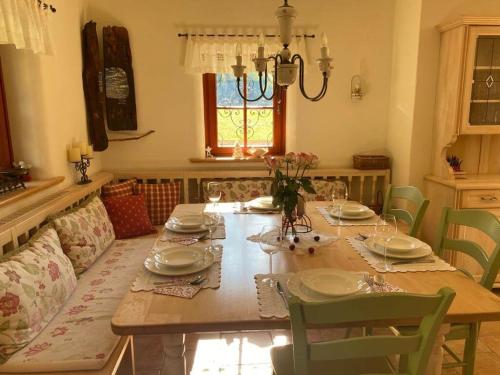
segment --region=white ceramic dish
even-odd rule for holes
[[[187,229],[198,229],[204,224],[202,215],[180,215],[182,216],[172,217],[168,220],[170,221],[174,224],[180,228]]]
[[[363,212],[353,215],[344,212],[340,215],[339,214],[339,209],[335,208],[329,211],[330,216],[337,218],[341,216],[341,219],[350,220],[358,220],[367,219],[372,217],[376,215],[374,211],[370,209],[366,210],[368,211]]]
[[[356,216],[361,215],[366,213],[370,210],[368,207],[356,202],[350,202],[343,205],[342,210],[343,214],[344,214],[352,216]]]
[[[200,248],[182,246],[184,247],[179,247],[163,249],[155,253],[154,256],[155,261],[160,264],[172,268],[184,268],[192,265],[196,263],[202,259],[204,255],[204,250]]]
[[[416,259],[428,256],[428,255],[432,254],[432,250],[430,246],[422,242],[423,246],[416,248],[404,253],[398,252],[394,252],[388,249],[387,252],[387,256],[391,258],[400,259]],[[364,241],[365,246],[371,251],[379,255],[384,255],[384,251],[383,247],[375,244],[373,238],[370,238]]]
[[[307,288],[317,293],[333,297],[339,297],[357,293],[362,289],[364,282],[360,274],[332,268],[318,268],[299,272],[301,281]]]
[[[302,283],[299,272],[291,276],[287,282],[287,286],[288,290],[291,294],[296,296],[305,302],[323,302],[333,300],[337,297],[328,296],[312,291]],[[362,283],[362,287],[358,293],[366,293],[370,292],[370,286],[366,283]],[[363,277],[360,272],[359,277],[361,278]]]
[[[383,248],[386,245],[388,250],[394,253],[407,253],[413,250],[424,246],[425,244],[419,240],[415,238],[402,234],[398,234],[393,238],[386,244],[384,239],[380,237],[374,237],[374,244],[379,247]]]
[[[273,206],[272,202],[273,200],[272,196],[264,196],[255,199],[248,202],[248,206],[252,209],[261,210],[279,210],[279,208]]]
[[[165,224],[165,228],[170,231],[177,233],[199,233],[208,231],[207,226],[203,225],[197,228],[183,228],[176,224],[170,221],[169,221]]]
[[[167,276],[180,276],[192,274],[199,272],[211,266],[214,262],[214,255],[211,253],[207,253],[201,260],[197,262],[190,266],[182,268],[173,268],[164,266],[156,262],[153,254],[151,254],[146,258],[144,262],[144,266],[150,271],[156,274]]]

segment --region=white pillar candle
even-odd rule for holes
[[[88,149],[88,144],[85,142],[81,142],[80,149],[81,155],[87,155]]]
[[[79,147],[73,147],[69,149],[69,154],[68,158],[70,162],[80,162],[81,160],[81,151]]]
[[[262,32],[259,36],[258,47],[258,58],[264,58],[264,52],[265,38],[263,33]]]
[[[93,157],[93,145],[89,145],[87,148],[87,156],[89,157]]]
[[[320,48],[321,54],[321,58],[328,58],[329,56],[329,54],[328,41],[325,33],[322,34],[321,43],[321,50]]]

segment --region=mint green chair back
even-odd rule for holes
[[[456,251],[464,253],[476,260],[484,271],[480,283],[484,287],[491,290],[500,267],[500,220],[494,215],[488,211],[467,209],[458,210],[445,207],[442,212],[440,223],[438,227],[437,241],[434,250],[438,256],[443,257],[444,251],[447,250]],[[448,234],[450,225],[461,225],[477,229],[490,237],[497,244],[489,257],[487,252],[476,243],[468,240],[448,238]],[[471,276],[466,270],[461,270]]]
[[[289,302],[293,342],[293,355],[295,375],[321,375],[309,373],[309,366],[311,361],[328,361],[382,357],[397,354],[408,354],[407,375],[420,375],[424,373],[440,325],[455,295],[454,291],[449,288],[443,288],[435,295],[422,295],[402,293],[378,293],[359,295],[340,298],[334,301],[321,303],[303,303],[296,297],[292,297]],[[306,328],[312,326],[323,326],[362,322],[382,322],[393,319],[398,320],[420,320],[420,325],[414,333],[408,336],[362,336],[317,343],[308,343],[306,335]],[[325,375],[332,372],[326,367]]]
[[[411,186],[400,186],[396,187],[389,184],[385,197],[382,212],[384,214],[392,214],[398,219],[409,225],[408,234],[413,237],[417,236],[423,218],[429,204],[429,200],[424,197],[418,188]],[[414,213],[402,208],[393,208],[394,199],[402,199],[411,202],[415,208]]]

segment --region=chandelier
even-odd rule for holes
[[[275,13],[279,23],[280,33],[280,40],[284,48],[276,54],[265,58],[264,51],[264,36],[262,33],[259,38],[257,57],[252,60],[258,73],[260,94],[254,98],[246,97],[242,92],[240,86],[240,82],[243,77],[246,66],[242,65],[242,49],[240,43],[236,47],[236,64],[232,65],[233,73],[236,78],[236,84],[238,92],[242,99],[249,102],[254,102],[263,98],[269,100],[273,98],[276,92],[286,88],[294,83],[296,79],[298,69],[299,75],[299,85],[302,95],[307,99],[313,101],[320,101],[326,94],[331,67],[330,64],[332,60],[329,56],[326,34],[322,34],[321,45],[321,57],[316,60],[323,77],[323,83],[320,92],[315,96],[308,96],[304,87],[304,59],[297,53],[293,55],[289,49],[292,37],[292,26],[297,14],[297,12],[293,6],[288,5],[288,0],[284,0],[284,4],[277,9]],[[268,83],[268,62],[274,64],[274,72],[273,89],[272,94],[266,95]]]

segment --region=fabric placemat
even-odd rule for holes
[[[169,230],[164,227],[161,237],[160,236],[159,241],[167,242],[172,242],[180,244],[183,244],[187,246],[195,243],[203,239],[209,239],[210,235],[207,231],[199,233],[181,233],[173,232]],[[221,216],[221,220],[213,234],[213,239],[225,239],[226,237],[225,224],[224,217]]]
[[[259,311],[259,315],[263,318],[284,318],[289,317],[289,312],[276,288],[272,288],[267,284],[262,281],[270,277],[274,280],[278,281],[282,284],[285,290],[288,280],[294,273],[285,273],[283,274],[256,274],[254,278],[256,286]],[[404,290],[385,281],[382,285],[369,282],[370,290],[368,293],[387,292],[404,292]]]
[[[340,226],[375,226],[379,218],[377,215],[373,216],[373,217],[366,219],[355,220],[351,220],[341,219]],[[316,207],[319,212],[324,218],[328,223],[329,225],[334,226],[339,226],[338,219],[331,216],[328,211],[328,207]]]
[[[429,259],[433,259],[434,263],[412,263],[393,265],[392,270],[388,271],[377,265],[379,262],[383,261],[383,256],[374,253],[367,248],[362,240],[356,237],[347,237],[346,240],[365,260],[374,270],[381,273],[390,272],[394,273],[397,272],[412,272],[435,271],[455,271],[456,269],[444,260],[433,254],[429,256]],[[393,261],[399,261],[397,260],[391,260]],[[389,262],[392,261],[388,259]]]

